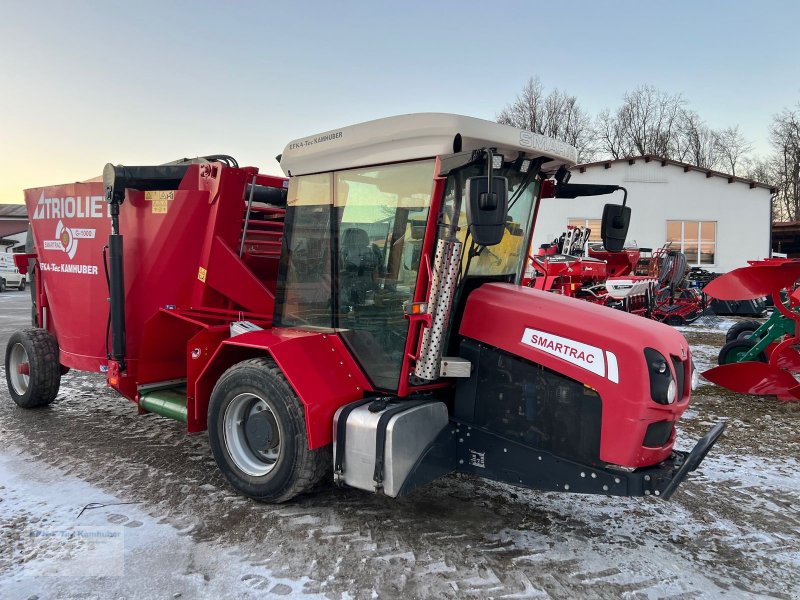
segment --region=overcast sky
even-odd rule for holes
[[[517,94],[530,76],[538,75],[547,89],[557,87],[575,95],[590,114],[618,104],[624,92],[644,83],[684,96],[712,128],[738,124],[760,152],[768,151],[768,129],[772,114],[800,102],[800,2],[734,1],[612,2],[457,1],[351,2],[148,2],[144,1],[50,2],[0,0],[0,202],[22,202],[22,189],[90,178],[100,174],[105,163],[155,164],[186,156],[225,152],[268,173],[281,173],[274,158],[290,139],[378,117],[421,111],[451,112],[490,119]]]

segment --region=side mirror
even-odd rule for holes
[[[466,190],[468,199],[467,208],[467,216],[470,234],[477,245],[484,246],[490,246],[498,244],[502,239],[505,230],[508,196],[508,179],[504,177],[497,177],[476,176],[467,179]],[[488,190],[490,180],[492,189]]]
[[[612,252],[619,252],[623,250],[629,227],[631,215],[631,211],[630,207],[624,205],[610,204],[605,204],[603,212],[601,226],[601,237],[606,250]]]

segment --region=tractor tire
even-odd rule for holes
[[[19,285],[18,290],[20,291],[24,291],[26,286],[26,282],[25,279],[22,279]]]
[[[671,315],[666,317],[666,318],[663,322],[668,325],[678,327],[676,326],[681,326],[685,324],[685,319],[678,315]]]
[[[726,334],[726,343],[730,342],[737,339],[745,339],[750,337],[754,331],[761,327],[762,323],[754,320],[744,320],[736,323],[730,327]]]
[[[732,364],[737,362],[741,362],[741,357],[757,344],[748,338],[735,339],[727,343],[720,351],[718,357],[718,365]],[[768,363],[768,358],[762,351],[756,358],[757,362]]]
[[[258,358],[244,361],[232,366],[220,377],[212,392],[208,412],[208,430],[211,449],[218,466],[233,488],[244,495],[259,501],[275,503],[284,502],[310,490],[332,471],[332,449],[330,445],[313,450],[309,449],[304,407],[276,364],[270,359]]]
[[[58,345],[53,335],[43,329],[30,328],[16,332],[9,338],[5,355],[5,367],[7,383],[10,395],[16,404],[27,409],[46,406],[56,398],[60,385],[61,374],[60,370]]]

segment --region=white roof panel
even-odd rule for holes
[[[294,140],[287,144],[280,161],[284,173],[293,176],[453,154],[456,135],[461,135],[461,151],[492,147],[507,158],[514,158],[520,150],[530,158],[546,156],[553,160],[544,165],[545,171],[552,172],[562,165],[570,167],[577,162],[577,150],[569,144],[527,131],[481,119],[445,113],[416,113],[385,118],[349,126]]]

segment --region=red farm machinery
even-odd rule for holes
[[[800,276],[800,261],[794,259],[772,258],[748,262],[749,266],[736,269],[717,278],[706,285],[705,290],[708,295],[722,301],[740,301],[771,297],[775,309],[765,322],[749,320],[738,321],[726,332],[726,343],[720,351],[718,358],[719,365],[703,373],[708,380],[738,393],[775,396],[782,401],[800,401],[800,327],[800,290],[796,287]]]
[[[477,119],[446,114],[417,114],[382,119],[291,141],[279,159],[288,179],[264,175],[223,155],[152,166],[106,165],[102,181],[26,190],[36,249],[19,257],[19,267],[35,271],[36,327],[14,333],[6,350],[6,375],[12,399],[25,409],[46,406],[55,399],[62,373],[72,369],[104,373],[109,385],[145,411],[183,421],[189,434],[207,430],[214,459],[236,491],[263,501],[282,502],[308,490],[327,475],[339,483],[396,497],[451,472],[462,472],[530,488],[623,496],[654,495],[666,499],[701,461],[725,428],[720,422],[688,454],[674,450],[676,423],[686,408],[697,376],[685,337],[660,323],[520,285],[542,189],[576,162],[575,148],[533,133]],[[608,251],[621,250],[631,213],[624,203],[606,205],[602,234]],[[556,185],[560,194],[612,193],[617,186],[572,186],[561,178]]]
[[[705,298],[699,289],[686,285],[686,277],[689,271],[685,257],[681,252],[664,247],[653,252],[650,248],[624,248],[620,251],[609,251],[601,244],[587,244],[592,230],[587,228],[570,226],[561,236],[549,244],[544,244],[532,255],[522,284],[534,288],[584,300],[666,323],[675,326],[691,323],[704,313],[706,306]]]

